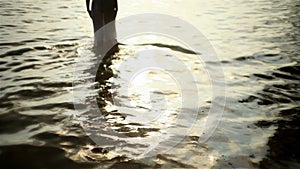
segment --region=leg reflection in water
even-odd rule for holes
[[[86,2],[87,10],[93,22],[94,32],[94,44],[95,50],[97,54],[104,54],[104,49],[111,48],[110,52],[116,52],[118,49],[116,37],[115,19],[117,14],[118,8],[117,0],[86,0]]]

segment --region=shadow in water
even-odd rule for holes
[[[300,101],[300,91],[299,93],[300,82],[299,84],[300,76],[299,77],[300,68],[299,63],[298,65],[283,67],[278,69],[281,73],[272,73],[275,77],[284,79],[288,83],[282,84],[277,84],[266,87],[260,94],[268,100],[261,103],[262,105],[283,104],[290,104],[289,108],[286,108],[280,111],[278,115],[278,119],[273,121],[261,121],[257,122],[257,126],[264,128],[270,127],[272,125],[277,127],[275,134],[270,138],[268,142],[269,150],[267,156],[260,164],[260,168],[293,168],[297,166],[299,167],[300,160],[300,146],[299,142],[300,138],[300,107],[296,105],[292,105]],[[290,80],[292,76],[294,80]]]
[[[295,64],[278,68],[272,75],[272,76],[285,82],[281,84],[275,84],[267,87],[262,91],[262,95],[272,93],[272,97],[267,99],[271,100],[271,104],[276,104],[283,105],[284,109],[280,109],[277,120],[271,122],[265,121],[261,121],[256,124],[261,127],[266,127],[272,125],[277,127],[275,134],[268,141],[269,150],[267,156],[260,164],[261,168],[300,168],[300,142],[299,144],[300,136],[300,109],[299,105],[300,97],[300,74],[299,51],[299,41],[295,40],[299,38],[300,34],[299,27],[300,25],[299,14],[300,1],[293,1],[290,7],[290,12],[286,21],[292,25],[290,30],[286,32],[283,38],[288,42],[294,42],[289,45],[289,48],[283,48],[286,43],[279,47],[286,49],[282,51],[289,59],[295,63]]]
[[[299,144],[300,136],[300,109],[299,105],[300,97],[300,93],[299,89],[300,85],[299,41],[300,33],[299,7],[300,7],[299,1],[291,1],[288,5],[288,13],[284,22],[288,23],[291,25],[289,29],[285,29],[283,36],[276,40],[278,47],[281,51],[280,53],[281,57],[288,60],[289,64],[280,67],[267,73],[252,74],[260,80],[265,82],[265,86],[263,90],[259,92],[254,96],[253,95],[241,102],[248,102],[248,103],[257,101],[257,104],[262,107],[266,107],[269,112],[264,112],[272,117],[270,120],[261,120],[256,123],[257,126],[267,130],[270,127],[275,127],[277,128],[273,136],[269,138],[268,143],[269,149],[265,158],[260,163],[259,167],[264,169],[275,168],[300,168],[300,142]],[[272,109],[276,111],[271,112]]]
[[[259,79],[270,81],[275,79],[284,81],[285,83],[278,83],[270,85],[266,85],[264,89],[255,95],[250,96],[246,99],[239,102],[246,103],[257,102],[258,106],[267,107],[270,109],[275,106],[278,113],[264,112],[270,116],[270,117],[275,116],[275,120],[271,117],[270,120],[262,120],[257,122],[256,126],[266,129],[270,127],[277,127],[274,135],[270,137],[268,143],[269,149],[267,155],[260,163],[260,168],[295,168],[299,167],[300,160],[300,146],[299,142],[300,136],[300,108],[297,104],[300,100],[300,94],[299,90],[300,84],[299,82],[300,78],[300,66],[298,62],[296,65],[281,67],[274,71],[270,74],[254,75]]]
[[[91,168],[96,165],[92,163],[83,163],[75,162],[65,156],[65,151],[59,148],[53,147],[44,147],[29,145],[23,145],[9,146],[1,147],[1,157],[0,155],[1,166],[5,168],[17,169],[20,168],[27,169],[50,168],[64,169],[68,168],[79,169]]]

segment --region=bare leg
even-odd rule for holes
[[[109,12],[105,13],[104,17],[104,21],[107,25],[108,24],[106,28],[107,30],[105,32],[105,42],[109,44],[110,45],[116,44],[117,43],[116,34],[115,20],[116,16],[116,12],[112,11],[114,12]]]
[[[97,51],[102,53],[107,51],[102,50],[107,49],[117,44],[116,35],[115,20],[117,12],[117,0],[93,0],[92,5],[92,9],[90,13],[90,15],[93,21],[94,33],[95,33],[94,40],[94,46],[96,50]]]
[[[105,9],[104,2],[106,0],[93,0],[92,5],[91,15],[93,22],[94,32],[95,32],[105,25],[104,19],[103,15],[104,17],[104,7]]]

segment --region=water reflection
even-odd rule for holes
[[[198,144],[198,130],[201,126],[201,119],[205,118],[210,106],[209,84],[205,78],[196,82],[204,87],[202,94],[205,99],[200,111],[199,122],[183,141],[170,151],[159,155],[151,159],[132,160],[119,154],[111,155],[114,147],[102,147],[95,144],[87,135],[80,125],[81,120],[74,109],[72,95],[73,67],[79,55],[78,48],[85,45],[84,50],[91,52],[92,43],[86,41],[92,38],[92,26],[85,11],[84,2],[74,0],[61,2],[55,1],[1,1],[0,50],[0,90],[0,162],[6,168],[152,168],[295,168],[299,167],[299,99],[299,10],[299,1],[290,0],[282,1],[275,0],[247,1],[238,0],[226,1],[213,0],[209,1],[180,0],[175,2],[167,0],[157,1],[137,1],[129,0],[120,2],[120,17],[146,12],[157,12],[177,16],[190,22],[203,32],[211,41],[222,60],[228,84],[227,93],[228,103],[221,123],[213,137],[205,144]],[[110,81],[116,66],[123,59],[131,54],[135,47],[123,45],[120,51],[111,57],[107,57],[99,67],[97,77],[99,92],[97,103],[107,117],[119,121],[110,123],[119,131],[126,133],[131,137],[139,137],[160,131],[152,129],[147,130],[131,129],[142,124],[121,124],[124,114],[111,110],[109,104],[113,102]],[[193,53],[180,46],[163,42],[142,42],[140,47],[148,46],[170,50],[180,53],[199,76],[205,74],[193,60]],[[132,153],[140,149],[131,146],[128,151]],[[216,64],[210,61],[209,65]]]

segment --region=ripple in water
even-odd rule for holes
[[[123,156],[122,151],[134,154],[139,152],[144,146],[128,144],[127,150],[119,150],[111,144],[111,139],[107,138],[108,146],[99,146],[90,139],[80,125],[82,121],[74,109],[72,89],[74,66],[78,57],[77,49],[85,45],[85,50],[92,52],[90,43],[92,28],[83,2],[73,0],[63,2],[42,0],[38,1],[1,1],[0,50],[0,82],[0,158],[1,166],[5,168],[141,168],[299,168],[299,93],[299,10],[299,1],[244,1],[236,0],[223,2],[215,0],[209,1],[179,1],[175,3],[168,0],[147,2],[130,0],[121,2],[120,17],[126,16],[135,12],[158,12],[178,16],[192,23],[210,39],[221,59],[225,72],[227,84],[227,103],[222,121],[214,134],[208,142],[201,144],[197,143],[201,120],[205,118],[211,104],[210,94],[206,92],[200,93],[206,99],[201,107],[198,122],[186,137],[174,149],[149,159],[136,160]],[[147,127],[138,122],[124,122],[125,119],[131,116],[130,112],[119,112],[111,108],[112,99],[111,82],[109,81],[120,62],[137,48],[148,46],[180,53],[191,67],[200,74],[205,74],[192,58],[194,53],[181,46],[177,46],[159,41],[159,42],[144,42],[134,47],[125,45],[121,46],[121,51],[109,58],[99,67],[96,79],[99,90],[97,103],[103,112],[111,127],[131,138],[141,138],[161,132],[161,128]],[[175,100],[176,91],[159,91],[157,94],[164,94]],[[206,80],[196,82],[209,88]],[[141,105],[141,109],[150,109],[145,105]],[[213,67],[216,63],[211,62],[207,64]],[[153,71],[151,75],[158,74]]]

